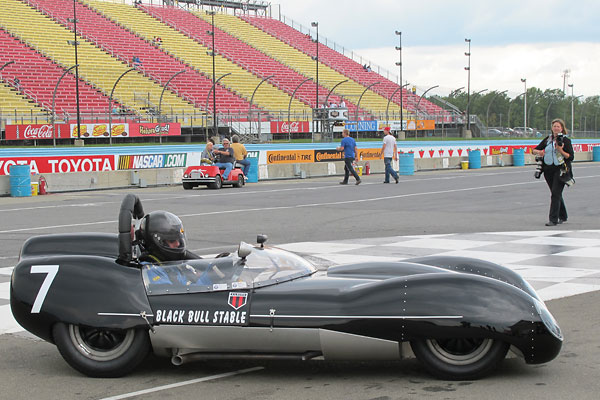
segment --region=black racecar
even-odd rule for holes
[[[557,323],[530,285],[517,274],[502,266],[481,260],[451,257],[426,257],[403,262],[358,263],[331,267],[326,271],[319,271],[308,261],[290,252],[264,246],[265,237],[259,236],[259,246],[240,244],[237,253],[215,258],[187,260],[154,265],[139,263],[131,233],[132,221],[145,215],[136,196],[128,195],[124,200],[119,219],[120,234],[60,234],[32,237],[25,242],[11,279],[11,306],[15,319],[28,331],[57,346],[64,359],[76,370],[93,377],[117,377],[132,371],[150,351],[169,358],[177,365],[193,360],[219,358],[282,358],[340,360],[392,360],[415,355],[433,375],[445,379],[477,379],[493,371],[510,349],[530,364],[545,363],[555,358],[560,351],[563,339]],[[200,279],[188,279],[191,271]]]

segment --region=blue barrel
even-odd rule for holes
[[[403,153],[399,154],[399,174],[402,175],[414,175],[414,153]]]
[[[12,197],[28,197],[32,196],[30,169],[30,165],[12,165],[9,171],[10,193]]]
[[[250,160],[250,165],[247,177],[246,178],[246,182],[253,183],[257,183],[258,181],[258,158],[254,157],[248,158],[249,162]]]
[[[593,149],[593,161],[600,161],[600,146],[594,146]]]
[[[514,149],[513,152],[513,165],[516,166],[524,166],[525,164],[524,149]]]
[[[480,150],[471,150],[469,153],[468,157],[469,163],[469,169],[477,169],[481,168],[481,154]]]

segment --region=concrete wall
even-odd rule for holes
[[[48,184],[48,189],[50,193],[132,187],[138,187],[168,185],[180,185],[183,173],[183,168],[169,168],[165,169],[144,169],[140,170],[70,173],[43,174]],[[259,165],[259,180],[291,179],[343,175],[344,171],[344,162],[336,162]],[[462,161],[467,161],[468,157],[442,157],[426,159],[415,159],[415,171],[460,168]],[[502,155],[482,156],[481,167],[504,166],[509,166],[513,164],[512,155]],[[9,176],[0,176],[0,196],[10,196],[10,189]],[[369,160],[371,174],[384,173],[384,168],[383,160]],[[592,161],[592,152],[576,152],[575,157],[575,162]],[[535,164],[534,157],[530,154],[525,154],[525,164]],[[359,161],[358,165],[363,167],[363,174],[366,161]],[[38,182],[39,176],[32,176],[32,182]]]

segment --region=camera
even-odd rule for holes
[[[536,164],[536,168],[534,173],[534,177],[537,179],[539,179],[541,177],[543,169],[543,157],[538,155],[538,156],[535,157]]]
[[[562,134],[556,137],[556,142],[557,146],[563,146],[564,144],[564,138]]]

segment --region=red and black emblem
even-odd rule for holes
[[[237,310],[246,305],[247,301],[248,293],[238,292],[229,292],[228,304],[236,310]]]

